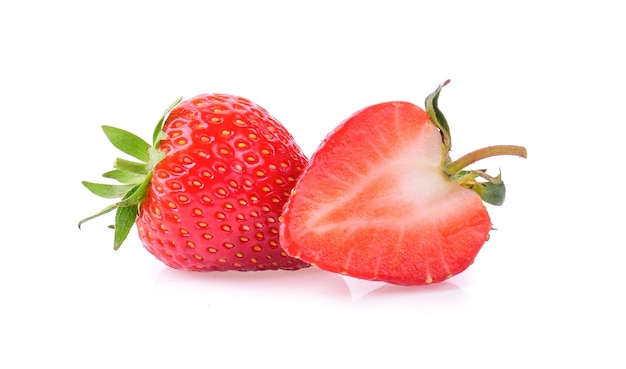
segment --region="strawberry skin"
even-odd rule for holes
[[[441,123],[435,116],[408,102],[388,102],[368,107],[354,114],[329,134],[312,157],[308,166],[298,181],[281,217],[281,244],[288,254],[326,270],[362,279],[383,281],[403,285],[422,285],[445,280],[469,267],[489,236],[491,221],[480,194],[485,186],[474,180],[481,174],[498,182],[482,172],[471,174],[460,172],[449,175],[445,169],[450,163],[445,138],[449,141],[447,123]]]
[[[130,184],[131,190],[123,194],[123,200],[104,210],[96,216],[117,208],[115,248],[119,247],[125,238],[132,222],[136,223],[140,239],[147,250],[158,259],[172,268],[195,271],[224,271],[229,270],[248,271],[281,269],[293,271],[310,265],[305,262],[288,256],[279,244],[279,215],[297,179],[307,164],[307,159],[286,129],[264,109],[245,98],[222,94],[200,95],[176,105],[164,115],[155,132],[153,149],[146,143],[133,145],[147,147],[148,154],[136,153],[133,148],[122,148],[128,141],[140,142],[139,138],[129,139],[130,133],[109,127],[105,131],[113,143],[123,151],[145,161],[143,170],[117,161],[116,172],[126,173],[108,176]],[[106,195],[115,185],[102,185],[83,182],[95,194]]]
[[[287,131],[263,109],[244,99],[225,95],[205,95],[196,97],[176,107],[170,114],[163,128],[168,138],[161,142],[160,148],[167,156],[157,164],[145,201],[142,205],[137,223],[140,237],[147,249],[159,259],[174,268],[194,270],[232,270],[297,269],[304,267],[305,263],[289,257],[279,245],[278,218],[296,180],[307,163],[306,159]]]

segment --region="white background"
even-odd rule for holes
[[[148,367],[320,367],[449,368],[467,365],[484,368],[625,368],[624,210],[623,107],[625,99],[624,14],[618,1],[323,1],[120,1],[96,2],[62,0],[7,2],[0,4],[0,63],[2,238],[0,256],[0,367]],[[94,221],[77,230],[77,221],[108,204],[82,188],[80,180],[97,180],[118,154],[99,129],[103,123],[123,127],[148,139],[161,112],[175,99],[214,91],[244,96],[265,107],[290,130],[309,156],[326,134],[350,114],[368,105],[391,100],[407,100],[423,106],[423,99],[448,77],[453,81],[443,91],[439,102],[452,128],[454,156],[491,144],[518,144],[528,147],[528,160],[502,156],[484,163],[495,171],[501,168],[509,192],[503,208],[488,208],[497,230],[468,270],[444,283],[425,287],[403,287],[350,279],[311,268],[296,272],[222,273],[195,274],[168,269],[143,250],[134,231],[120,251],[113,251],[109,219]]]

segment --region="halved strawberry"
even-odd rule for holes
[[[526,157],[526,149],[518,146],[495,146],[475,151],[452,162],[449,156],[451,141],[448,124],[437,106],[439,93],[447,81],[426,99],[427,111],[407,102],[389,102],[367,107],[341,123],[321,144],[298,181],[281,217],[281,244],[288,254],[326,270],[368,280],[376,280],[405,285],[419,285],[442,281],[465,270],[472,262],[489,235],[492,225],[483,201],[496,205],[503,204],[505,189],[500,177],[492,177],[483,170],[463,170],[470,164],[490,156],[508,154]]]
[[[307,267],[306,263],[288,256],[279,245],[279,215],[298,177],[307,163],[307,159],[286,129],[262,107],[245,98],[223,94],[204,94],[173,105],[167,109],[154,131],[152,146],[133,134],[118,128],[103,126],[106,136],[117,148],[140,161],[115,160],[115,169],[102,175],[120,182],[116,184],[82,183],[94,194],[108,198],[122,198],[98,213],[81,221],[79,225],[93,218],[115,210],[114,248],[118,249],[135,223],[141,240],[146,249],[165,264],[173,268],[196,271],[295,269]]]

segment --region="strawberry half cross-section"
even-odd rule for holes
[[[481,170],[465,169],[470,165],[484,158],[500,155],[526,156],[525,148],[512,145],[494,146],[477,150],[454,161],[450,159],[451,139],[448,123],[437,106],[441,89],[450,81],[446,81],[426,98],[426,111],[409,102],[395,101],[369,106],[343,121],[320,145],[296,185],[281,217],[281,244],[289,255],[326,270],[362,279],[382,281],[403,285],[420,285],[444,281],[468,268],[489,236],[492,224],[484,203],[502,205],[505,195],[505,188],[500,175],[492,176]]]

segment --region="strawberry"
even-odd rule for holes
[[[481,159],[497,155],[514,155],[526,157],[526,149],[519,146],[493,146],[475,151],[454,161],[450,160],[451,138],[448,124],[438,107],[438,98],[447,81],[426,98],[426,111],[408,102],[388,102],[370,106],[355,113],[329,134],[317,149],[296,185],[280,219],[281,244],[288,254],[323,269],[362,279],[383,281],[403,285],[420,285],[443,281],[465,270],[473,261],[489,235],[492,225],[484,202],[500,206],[504,202],[505,188],[500,175],[492,177],[483,170],[463,169]]]
[[[103,130],[113,145],[141,162],[119,159],[115,160],[115,169],[102,175],[120,182],[115,184],[82,183],[94,194],[107,198],[122,198],[94,215],[80,221],[79,226],[89,220],[116,209],[114,240],[114,248],[118,249],[127,237],[133,225],[137,225],[139,237],[146,249],[165,264],[176,269],[199,271],[301,269],[309,264],[288,256],[279,245],[279,216],[293,186],[307,163],[307,159],[288,131],[263,108],[244,98],[222,94],[204,94],[183,102],[179,100],[167,109],[154,131],[152,147],[138,136],[118,128],[104,126]]]

